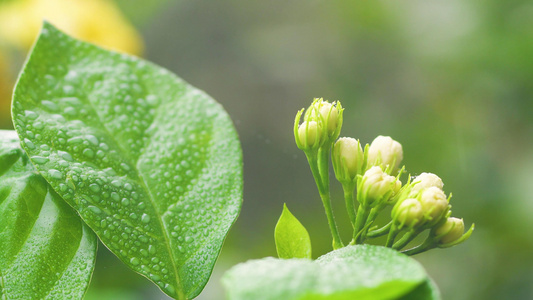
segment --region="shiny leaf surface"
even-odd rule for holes
[[[229,300],[242,300],[246,299],[267,300],[282,299],[286,300],[301,299],[354,299],[363,300],[396,299],[413,291],[420,285],[425,283],[427,276],[424,270],[418,262],[394,250],[385,247],[365,245],[345,247],[331,252],[314,261],[307,259],[283,259],[267,258],[249,261],[235,266],[224,275],[223,281]]]
[[[131,268],[154,282],[167,294],[178,299],[190,299],[199,294],[208,280],[227,233],[239,213],[242,200],[242,165],[240,145],[231,120],[220,105],[203,92],[192,87],[168,71],[138,58],[107,51],[69,37],[49,24],[45,24],[20,77],[14,93],[13,112],[14,123],[25,150],[36,167],[61,197],[77,210],[81,217],[95,232],[106,246]]]

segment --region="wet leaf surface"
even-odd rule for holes
[[[46,23],[15,88],[13,111],[15,128],[30,159],[58,194],[74,208],[108,248],[132,269],[154,282],[167,294],[178,299],[190,299],[199,294],[208,280],[227,233],[239,213],[242,200],[242,160],[238,138],[230,119],[221,106],[203,92],[192,87],[168,71],[140,59],[107,51],[71,38]]]
[[[224,275],[223,281],[229,300],[242,300],[246,299],[265,300],[283,299],[287,300],[298,299],[354,299],[363,300],[396,299],[408,294],[427,281],[427,276],[423,268],[417,261],[389,248],[368,245],[346,246],[320,257],[315,261],[307,259],[283,259],[267,258],[249,261],[235,266]],[[425,290],[419,291],[422,296],[427,294]],[[414,298],[416,299],[433,299],[435,298]]]

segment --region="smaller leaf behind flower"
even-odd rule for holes
[[[97,248],[97,240],[95,234],[81,220],[74,210],[57,195],[46,181],[35,169],[21,149],[17,134],[13,131],[0,130],[0,300],[23,299],[81,299],[87,289],[94,268]]]
[[[276,247],[279,258],[285,259],[296,258],[311,258],[312,251],[310,238],[306,229],[290,211],[285,204],[281,215],[275,228],[275,239]]]

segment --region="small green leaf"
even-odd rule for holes
[[[110,250],[132,269],[151,280],[170,296],[180,299],[191,299],[199,294],[207,282],[228,231],[238,215],[242,201],[242,163],[240,145],[231,120],[219,104],[203,92],[187,84],[169,71],[137,58],[104,50],[93,45],[75,40],[46,22],[16,85],[12,109],[15,128],[31,161],[59,195],[73,207]]]
[[[312,251],[310,238],[306,229],[290,211],[284,203],[283,211],[275,228],[275,239],[276,247],[279,258],[285,259],[296,258],[311,258]]]
[[[95,235],[81,220],[78,216],[53,190],[27,159],[20,147],[18,137],[14,131],[0,131],[0,277],[0,299],[81,299],[89,284],[95,262],[97,242]]]
[[[338,249],[320,257],[315,261],[307,259],[293,259],[283,260],[272,258],[267,258],[249,261],[235,266],[224,275],[223,282],[229,300],[273,300],[320,299],[349,300],[353,299],[364,300],[396,299],[413,291],[427,280],[427,276],[424,270],[417,261],[394,250],[385,247],[366,245],[356,245]]]

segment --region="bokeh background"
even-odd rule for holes
[[[476,229],[470,240],[454,248],[432,251],[416,256],[439,286],[445,299],[533,299],[533,42],[533,2],[524,0],[437,0],[433,1],[419,0],[283,0],[258,1],[164,0],[1,0],[0,5],[0,128],[12,128],[9,115],[10,96],[18,72],[44,17],[72,35],[114,49],[143,57],[171,70],[192,84],[206,91],[223,105],[233,119],[241,139],[244,156],[244,205],[239,219],[230,232],[209,284],[198,299],[224,299],[219,277],[232,265],[249,259],[276,255],[272,232],[284,202],[309,230],[315,257],[330,250],[330,237],[324,213],[304,156],[295,146],[292,130],[295,112],[309,105],[314,97],[341,101],[345,108],[344,125],[341,135],[355,137],[368,144],[378,135],[389,135],[403,144],[406,168],[413,175],[426,171],[436,173],[444,180],[446,193],[452,192],[453,216],[463,217],[467,226],[475,221]],[[145,279],[131,272],[101,245],[95,272],[86,299],[168,299]],[[340,185],[334,182],[332,189],[339,227],[350,228],[343,207]],[[343,230],[346,241],[351,232]]]

